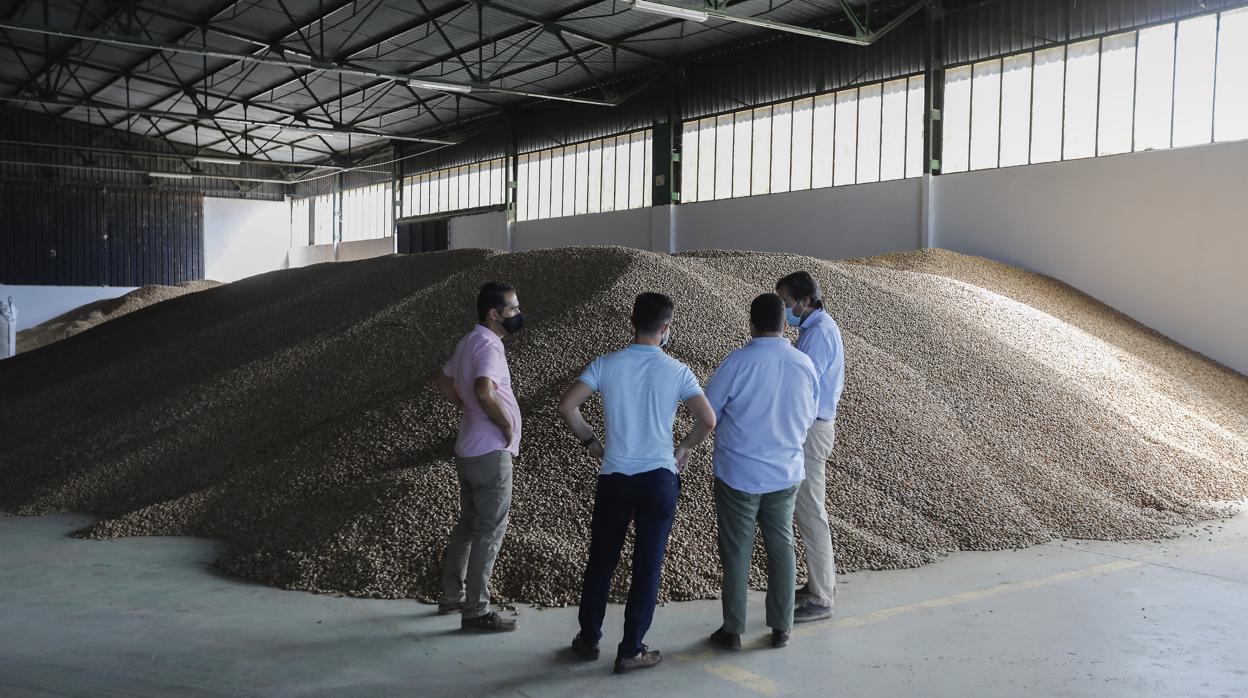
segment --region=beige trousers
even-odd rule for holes
[[[804,445],[805,478],[798,489],[795,505],[795,522],[804,543],[808,575],[807,587],[811,593],[811,599],[822,606],[833,607],[835,598],[835,556],[830,534],[829,521],[825,505],[826,493],[826,463],[833,449],[835,438],[835,426],[833,421],[817,421],[809,428]]]

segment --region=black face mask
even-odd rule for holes
[[[523,313],[517,313],[516,315],[502,319],[500,323],[504,330],[509,335],[513,335],[517,333],[521,330],[523,323]]]

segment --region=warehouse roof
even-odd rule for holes
[[[284,162],[314,162],[386,141],[459,142],[468,136],[463,123],[537,101],[590,102],[608,110],[679,63],[775,34],[773,29],[722,17],[779,23],[800,28],[863,34],[877,29],[912,5],[914,1],[683,0],[684,7],[710,13],[704,21],[690,21],[637,7],[624,0],[175,0],[118,3],[105,0],[11,0],[0,5],[0,103],[119,129],[210,152]],[[660,0],[665,6],[682,5],[682,0]]]

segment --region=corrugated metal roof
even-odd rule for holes
[[[125,7],[100,0],[87,0],[89,12],[80,12],[66,0],[49,0],[48,26],[277,59],[334,61],[343,66],[523,91],[604,98],[595,85],[647,70],[663,70],[665,61],[760,36],[766,30],[714,21],[698,24],[636,11],[617,0],[490,0],[479,3],[460,0],[288,0],[273,2],[139,1]],[[214,145],[248,143],[251,135],[277,148],[273,156],[317,158],[343,138],[209,124],[197,129],[184,123],[205,109],[222,118],[296,121],[370,129],[395,134],[433,133],[532,100],[525,96],[488,93],[459,96],[395,85],[390,80],[260,64],[131,46],[122,46],[11,31],[0,52],[22,60],[0,61],[0,91],[33,94],[31,82],[49,88],[60,100],[87,101],[169,113],[176,121],[152,126],[150,115],[128,120],[121,112],[29,106],[79,120],[89,118],[187,143],[214,131]],[[732,12],[803,24],[836,18],[841,11],[831,4],[804,0],[743,0],[727,3]],[[20,25],[46,25],[37,4],[23,4],[14,22]],[[354,136],[351,146],[376,140]]]

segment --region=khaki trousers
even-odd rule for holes
[[[463,600],[462,617],[475,618],[488,614],[491,595],[488,582],[508,524],[512,489],[512,455],[501,450],[471,458],[456,458],[456,466],[460,487],[460,516],[450,535],[443,566],[443,602],[451,603]]]
[[[835,426],[833,421],[817,421],[809,428],[804,445],[805,478],[799,488],[795,504],[795,522],[804,543],[808,573],[807,587],[811,593],[811,600],[828,607],[834,606],[835,584],[835,555],[831,540],[829,521],[826,509],[826,463],[833,449],[835,438]]]

